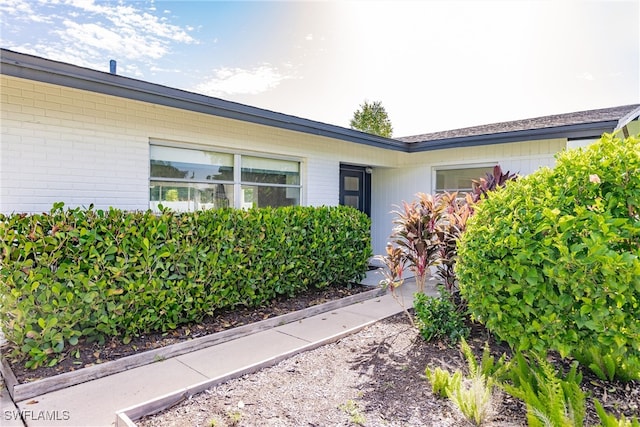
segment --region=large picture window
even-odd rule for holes
[[[488,173],[492,172],[494,165],[489,166],[462,168],[440,168],[435,170],[435,193],[452,192],[470,192],[472,189],[472,180],[476,180],[484,176]]]
[[[300,180],[299,163],[290,161],[263,158],[247,156],[242,156],[241,161],[242,200],[241,205],[245,207],[288,206],[299,205],[300,195]]]
[[[157,210],[159,204],[177,211],[191,211],[203,209],[226,207],[246,208],[257,207],[299,205],[301,189],[300,180],[300,163],[296,161],[257,157],[195,149],[178,148],[151,144],[150,149],[150,208]]]

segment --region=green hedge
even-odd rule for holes
[[[81,338],[104,341],[105,337],[119,335],[127,342],[133,336],[154,331],[167,331],[187,322],[196,322],[217,310],[239,306],[260,306],[280,295],[292,296],[311,287],[320,288],[362,279],[371,255],[369,217],[349,207],[290,207],[243,210],[224,209],[187,213],[126,212],[121,210],[65,209],[60,202],[48,214],[0,216],[0,238],[2,261],[0,272],[0,317],[5,337],[17,347],[13,354],[26,356],[28,368],[53,363]]]
[[[557,350],[563,355],[579,357],[595,348],[605,356],[613,357],[623,373],[638,370],[640,358],[640,139],[632,137],[624,140],[607,135],[585,150],[571,150],[558,155],[555,170],[543,169],[508,185],[478,206],[460,241],[457,268],[461,291],[473,315],[501,338],[520,350]]]

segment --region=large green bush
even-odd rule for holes
[[[365,215],[349,207],[293,207],[244,210],[225,209],[186,213],[125,212],[120,210],[65,209],[58,203],[48,214],[0,216],[0,318],[5,336],[16,348],[13,354],[25,356],[29,367],[36,367],[46,363],[54,364],[81,338],[103,341],[107,336],[123,336],[126,343],[132,336],[155,331],[165,331],[189,322],[198,321],[217,310],[241,305],[260,306],[280,295],[292,296],[311,287],[321,288],[333,284],[345,284],[363,277],[370,255],[370,219]]]
[[[624,140],[605,134],[600,141],[583,150],[566,151],[558,155],[555,170],[542,169],[499,190],[479,205],[460,241],[457,269],[461,292],[474,316],[512,346],[521,350],[532,348],[537,350],[556,349],[563,355],[585,355],[594,347],[602,349],[602,355],[612,355],[621,369],[639,375],[640,347],[640,139],[632,137]]]

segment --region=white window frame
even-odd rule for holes
[[[441,171],[452,170],[478,169],[482,168],[491,169],[497,165],[498,165],[498,162],[481,162],[483,163],[460,164],[456,164],[436,166],[432,166],[432,188],[433,194],[447,192],[451,193],[457,191],[463,193],[470,191],[470,189],[448,189],[446,188],[441,190],[437,188],[437,173]],[[479,175],[478,178],[482,178]]]
[[[173,141],[150,140],[149,147],[149,160],[151,157],[151,150],[153,146],[176,148],[177,149],[206,151],[223,154],[229,154],[233,155],[233,181],[224,180],[205,182],[184,180],[167,178],[151,178],[150,159],[147,163],[149,182],[150,187],[153,182],[168,182],[200,184],[220,184],[233,185],[233,205],[229,207],[240,208],[249,208],[242,205],[243,193],[242,186],[263,186],[278,187],[296,189],[298,192],[298,205],[303,205],[303,180],[304,160],[296,157],[273,155],[263,153],[240,150],[231,150],[215,146],[206,146],[195,144],[172,142]],[[279,160],[298,163],[298,184],[277,184],[243,181],[242,178],[242,156],[267,159],[268,160]],[[149,206],[154,210],[149,192]]]

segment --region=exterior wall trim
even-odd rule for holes
[[[406,143],[392,139],[381,137],[350,129],[262,109],[169,87],[121,76],[89,69],[3,49],[0,49],[0,74],[114,96],[232,119],[311,134],[392,150],[406,151]]]
[[[68,64],[4,49],[0,49],[0,74],[108,95],[231,119],[320,136],[384,149],[409,153],[526,141],[557,138],[580,139],[598,137],[605,132],[611,132],[640,114],[640,107],[619,120],[610,120],[561,126],[441,139],[429,141],[411,142],[381,137],[350,129],[246,105],[130,78]]]

